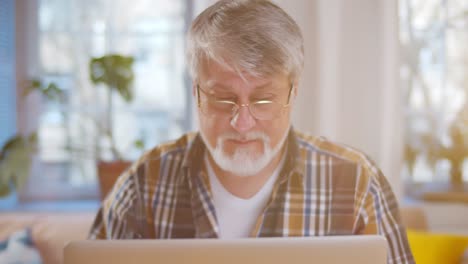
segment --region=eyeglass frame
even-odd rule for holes
[[[236,111],[233,111],[233,112],[230,117],[232,118],[236,114],[239,112],[242,107],[247,107],[249,111],[249,112],[255,119],[267,121],[265,120],[272,120],[276,118],[268,119],[260,119],[253,114],[251,109],[250,106],[259,103],[263,102],[264,103],[275,103],[281,105],[283,109],[289,107],[291,103],[291,96],[294,86],[292,82],[288,94],[287,104],[281,104],[280,102],[269,100],[260,100],[243,104],[239,104],[233,101],[227,100],[212,100],[212,101],[225,103],[233,105],[233,110],[236,106],[237,107]],[[201,104],[200,91],[201,91],[207,96],[208,100],[212,99],[209,97],[213,97],[217,98],[215,96],[202,89],[198,83],[196,84],[197,92],[197,104],[199,108],[201,108]]]

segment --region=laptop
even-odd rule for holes
[[[254,264],[308,264],[312,263],[343,264],[386,264],[387,243],[384,237],[375,235],[364,235],[360,236],[330,236],[326,237],[274,238],[251,238],[230,240],[212,239],[183,239],[161,240],[90,240],[71,242],[64,248],[64,264],[100,264],[104,263],[123,264],[135,263],[142,264],[166,263],[173,264]]]

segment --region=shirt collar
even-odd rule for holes
[[[285,151],[286,158],[285,162],[282,169],[281,169],[279,181],[281,182],[285,180],[295,173],[299,175],[304,175],[305,169],[304,162],[300,155],[300,150],[297,136],[293,128],[291,126],[286,142],[287,146],[286,147],[286,153]]]

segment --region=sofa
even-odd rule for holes
[[[32,241],[36,248],[44,264],[59,264],[63,262],[63,256],[62,252],[64,247],[69,241],[86,239],[86,237],[94,219],[95,212],[63,213],[11,212],[13,213],[0,213],[0,241],[5,239],[15,232],[22,229],[29,228]],[[434,235],[427,233],[428,228],[428,224],[423,210],[417,207],[406,207],[401,209],[403,221],[410,231],[409,236],[412,249],[417,251],[418,256],[427,256],[428,260],[417,262],[419,264],[428,264],[432,263],[447,264],[454,263],[449,261],[445,261],[448,253],[454,253],[452,242],[468,241],[468,237],[465,238],[455,237],[459,240],[453,240],[453,236],[449,236],[450,243],[447,244],[447,235],[440,236],[435,235],[436,244],[432,243],[436,250],[428,250],[431,239],[434,240]],[[468,252],[456,263],[461,263],[468,264]],[[415,249],[413,243],[426,243]],[[433,255],[442,248],[448,249],[439,254]],[[444,258],[444,262],[440,262],[439,258]]]
[[[30,232],[32,240],[44,264],[58,264],[63,263],[63,256],[62,252],[63,248],[69,241],[86,239],[88,233],[95,216],[95,212],[62,213],[13,212],[15,213],[0,213],[0,242],[16,232],[23,229],[28,228]]]

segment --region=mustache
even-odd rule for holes
[[[256,131],[252,132],[248,132],[247,134],[243,135],[241,135],[237,133],[226,133],[220,136],[218,139],[223,141],[224,140],[236,140],[243,141],[252,140],[256,140],[258,139],[269,142],[269,136],[264,133],[260,132],[254,132]]]

